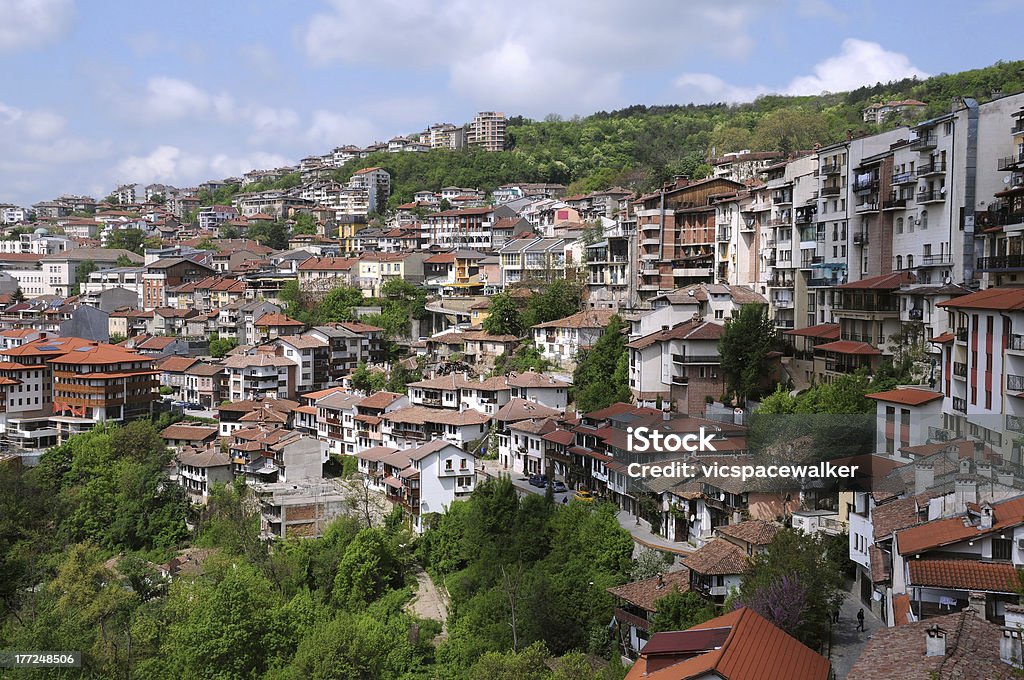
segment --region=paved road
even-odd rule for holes
[[[859,599],[847,591],[840,612],[840,621],[833,629],[831,657],[837,680],[845,680],[860,654],[866,642],[874,632],[885,625],[865,606],[865,632],[857,631],[857,612],[861,609],[862,605]]]

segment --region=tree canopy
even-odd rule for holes
[[[600,409],[617,402],[630,402],[632,398],[628,381],[629,357],[626,347],[625,324],[619,316],[613,315],[600,338],[591,349],[581,352],[574,375],[574,392],[577,408],[584,412]]]

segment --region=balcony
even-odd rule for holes
[[[966,413],[967,409],[967,403],[966,399],[958,397],[952,397],[952,409],[961,413]]]
[[[842,165],[839,163],[828,163],[820,166],[820,174],[828,176],[829,175],[836,175],[841,173],[842,169]]]
[[[853,186],[854,193],[863,193],[877,190],[879,186],[879,180],[876,178],[867,178],[869,179],[855,180]]]
[[[868,245],[869,241],[869,237],[867,233],[854,233],[853,236],[853,241],[854,245]]]
[[[918,137],[910,142],[909,148],[912,150],[921,151],[926,151],[934,149],[937,145],[937,135],[934,133],[928,133]]]
[[[915,173],[918,178],[934,175],[943,174],[946,172],[946,162],[937,161],[926,165],[920,166]]]
[[[856,205],[855,209],[857,213],[869,213],[878,212],[880,208],[879,202],[875,201],[867,201]]]
[[[1024,270],[1024,255],[1019,254],[1009,255],[983,257],[978,259],[978,271],[1017,271]]]
[[[917,320],[919,321],[923,319],[923,309],[917,308],[913,308],[908,311],[908,318],[911,320]]]
[[[966,343],[968,338],[968,330],[966,327],[958,329],[955,333],[955,338],[956,342]]]
[[[883,201],[882,206],[883,211],[902,209],[906,208],[907,200],[906,198],[899,198],[891,197]]]
[[[774,205],[787,205],[792,204],[793,200],[791,194],[787,192],[778,192],[772,196],[772,200]]]
[[[1010,171],[1020,169],[1024,164],[1024,152],[1023,152],[1016,155],[999,159],[997,163],[997,169],[1000,171]]]
[[[822,278],[810,278],[808,281],[808,287],[832,287],[840,284],[842,282],[837,278]]]
[[[794,328],[795,324],[793,319],[784,319],[776,318],[774,323],[777,328],[790,329]]]
[[[730,241],[732,237],[732,228],[720,228],[717,232],[717,241],[721,242],[726,241]]]
[[[768,222],[768,226],[777,227],[784,227],[792,225],[792,219],[788,216],[774,218]]]
[[[1024,376],[1011,374],[1007,374],[1006,379],[1007,377],[1006,387],[1008,391],[1019,392],[1024,391]]]
[[[967,364],[960,362],[953,362],[952,368],[952,372],[954,376],[962,378],[966,378],[967,374]]]
[[[1024,433],[1024,417],[1010,414],[1006,414],[1005,419],[1005,429],[1013,432]]]
[[[893,175],[891,182],[894,185],[912,184],[916,182],[916,178],[913,172],[909,171]]]
[[[940,190],[922,191],[917,193],[916,198],[917,203],[922,204],[938,202],[945,200],[945,189]]]
[[[811,257],[806,257],[801,260],[801,268],[808,269],[816,265],[822,264],[824,261],[824,256],[813,256]]]
[[[1012,135],[1024,134],[1024,117],[1018,119],[1011,129],[1010,131]]]
[[[924,255],[919,266],[938,266],[951,264],[951,253],[943,253],[945,254],[931,255]]]
[[[672,375],[672,384],[677,385],[681,385],[683,386],[688,385],[688,376],[684,375]]]
[[[980,229],[998,226],[1003,226],[1018,225],[1024,223],[1024,211],[1011,212],[1002,207],[1001,209],[982,211],[975,213],[975,228]]]
[[[793,307],[794,303],[793,299],[789,298],[772,298],[772,305],[778,309],[790,309]]]
[[[1009,337],[1008,349],[1014,351],[1024,351],[1024,335],[1014,334]]]
[[[745,217],[742,221],[741,227],[743,231],[750,231],[754,230],[756,226],[756,222],[755,218],[751,217]]]
[[[424,432],[418,430],[393,428],[392,433],[393,436],[409,439],[421,440],[427,438]]]
[[[792,288],[794,285],[792,280],[781,278],[771,277],[766,283],[767,287],[784,288]]]
[[[805,211],[798,211],[795,215],[795,223],[799,225],[800,224],[808,224],[814,221],[815,216],[816,216],[814,212],[810,210]]]
[[[692,364],[716,364],[720,363],[720,356],[718,355],[678,354],[672,353],[672,361],[675,363],[687,365]]]
[[[842,191],[842,187],[838,186],[824,186],[821,190],[822,197],[832,197],[839,196]]]

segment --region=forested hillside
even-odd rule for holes
[[[714,155],[743,149],[793,151],[840,140],[848,133],[877,133],[883,127],[862,122],[862,110],[872,102],[916,98],[929,106],[913,120],[887,122],[885,128],[928,118],[948,110],[953,96],[971,96],[984,103],[997,88],[1006,94],[1024,90],[1024,61],[1015,61],[950,75],[943,74],[924,80],[910,79],[862,88],[846,93],[827,93],[811,97],[766,96],[742,105],[639,106],[567,120],[551,115],[541,122],[514,116],[508,126],[508,152],[486,153],[472,150],[393,154],[381,153],[354,160],[335,173],[344,182],[358,169],[378,165],[390,171],[394,180],[390,207],[409,201],[415,190],[437,190],[449,184],[489,190],[509,181],[569,183],[571,194],[620,184],[639,191],[651,188],[674,175],[700,177],[711,171],[706,161]]]

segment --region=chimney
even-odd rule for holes
[[[986,620],[986,598],[984,593],[976,592],[970,592],[968,596],[969,608],[979,619]]]
[[[1000,658],[1003,662],[1017,667],[1021,666],[1024,653],[1024,645],[1022,645],[1022,637],[1024,629],[1024,608],[1018,605],[1006,604],[1005,609],[1005,619],[1000,642]]]
[[[845,133],[845,139],[850,142],[853,138],[853,130],[848,128]]]
[[[1003,92],[1001,87],[993,87],[991,91],[991,100],[999,99],[1003,97]]]
[[[991,464],[987,462],[978,462],[976,469],[979,476],[985,477],[991,479],[993,476],[993,470]]]
[[[993,524],[993,511],[991,505],[987,502],[981,506],[981,514],[979,528],[984,529],[991,529]]]
[[[926,656],[931,657],[942,656],[946,656],[946,631],[940,628],[936,624],[926,630]]]
[[[958,506],[968,503],[978,503],[977,482],[972,479],[956,479],[954,482],[954,491]]]
[[[934,484],[934,468],[932,464],[922,463],[917,463],[914,468],[915,476],[915,494],[921,495]]]

